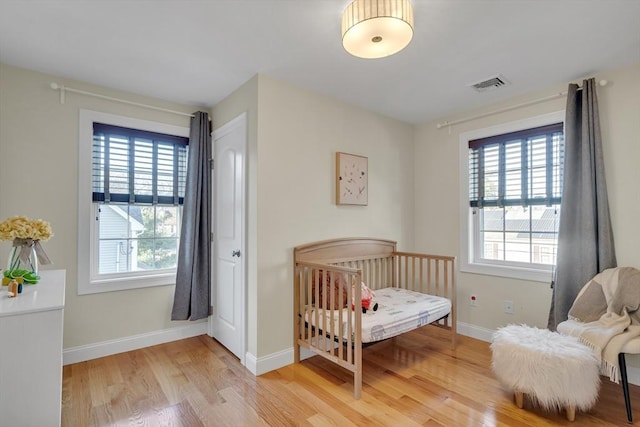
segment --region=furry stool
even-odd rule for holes
[[[514,392],[516,404],[519,408],[523,407],[524,394],[528,395],[545,410],[566,408],[566,416],[569,421],[575,421],[575,410],[587,411],[596,403],[600,383],[598,358],[590,348],[579,342],[577,338],[558,334],[549,330],[517,325],[510,325],[499,329],[495,332],[491,346],[493,372],[504,387]]]

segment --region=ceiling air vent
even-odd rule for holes
[[[487,79],[468,85],[474,89],[478,92],[483,92],[496,89],[509,84],[509,81],[502,75],[498,74]]]

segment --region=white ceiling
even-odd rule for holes
[[[350,0],[128,0],[0,0],[0,62],[135,93],[202,107],[213,106],[258,72],[410,123],[423,123],[456,112],[486,105],[502,99],[564,83],[605,70],[640,62],[640,0],[414,0],[415,38],[404,51],[385,59],[365,60],[352,57],[341,48],[340,15]],[[478,93],[466,86],[498,73],[504,75],[512,84],[495,91]]]

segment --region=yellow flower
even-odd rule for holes
[[[16,238],[29,239],[45,241],[49,239],[53,235],[51,227],[48,222],[41,219],[32,220],[24,216],[14,216],[0,223],[0,240],[12,240]]]

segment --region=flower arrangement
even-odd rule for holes
[[[53,236],[52,230],[50,224],[46,221],[39,219],[30,219],[24,216],[14,216],[0,223],[0,240],[13,240],[13,247],[10,254],[7,269],[3,272],[2,285],[8,285],[14,281],[20,284],[36,284],[40,278],[38,275],[38,261],[42,264],[50,264],[51,262],[44,251],[40,243],[47,240]]]
[[[0,223],[0,240],[12,240],[17,238],[24,239],[30,239],[34,240],[45,241],[53,236],[52,230],[50,224],[46,221],[40,219],[34,220],[28,218],[24,216],[14,216]]]

